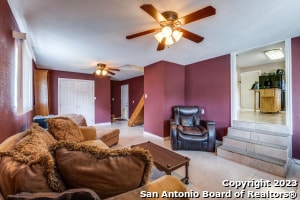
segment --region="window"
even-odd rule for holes
[[[16,60],[16,67],[15,74],[16,72],[15,81],[15,105],[17,110],[17,114],[23,114],[33,109],[33,74],[32,57],[26,42],[24,41],[25,37],[23,38],[17,37],[13,34],[14,38],[16,38],[15,44],[16,46],[16,54],[15,52]]]

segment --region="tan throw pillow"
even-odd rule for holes
[[[84,141],[84,138],[80,129],[76,123],[74,121],[67,117],[56,117],[54,118],[49,118],[47,119],[48,127],[48,131],[58,140],[65,140],[71,142],[76,143]]]
[[[37,125],[34,125],[25,132],[22,139],[18,141],[12,150],[4,152],[0,152],[1,159],[0,162],[0,185],[2,193],[6,196],[11,194],[15,194],[19,192],[46,192],[55,191],[59,192],[65,190],[65,187],[55,168],[55,161],[48,148],[56,142],[52,135],[42,128]]]
[[[57,164],[58,169],[65,183],[68,188],[87,188],[91,189],[97,193],[101,199],[117,195],[139,187],[145,184],[148,180],[152,165],[152,159],[149,151],[139,148],[115,150],[109,149],[105,149],[95,146],[91,146],[81,143],[69,143],[65,141],[60,141],[53,146],[53,149]]]

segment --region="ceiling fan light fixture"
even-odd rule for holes
[[[161,31],[164,37],[167,38],[172,35],[172,31],[173,31],[171,27],[169,26],[164,26]]]
[[[160,43],[164,37],[162,33],[163,32],[158,32],[160,33],[155,34],[155,39]]]
[[[264,52],[267,57],[271,60],[276,60],[280,59],[284,57],[284,53],[283,53],[282,49],[271,49],[273,50],[269,50]]]
[[[101,76],[101,70],[99,69],[98,68],[95,72],[95,74],[99,76],[100,74]]]
[[[183,33],[177,30],[174,30],[172,34],[172,35],[176,42],[179,41],[183,34]]]
[[[107,75],[108,72],[106,70],[102,70],[102,74],[103,76]]]
[[[168,45],[172,45],[174,42],[172,36],[170,36],[166,38],[165,44]]]

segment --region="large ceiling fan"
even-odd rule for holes
[[[172,11],[167,11],[162,13],[158,12],[156,8],[151,4],[145,4],[139,7],[142,9],[152,17],[160,24],[160,28],[152,29],[126,36],[127,39],[131,39],[151,33],[158,32],[155,36],[159,43],[157,47],[157,51],[163,50],[166,45],[170,45],[174,43],[174,41],[178,41],[182,37],[183,37],[197,43],[199,43],[205,38],[201,36],[193,33],[181,28],[181,26],[213,15],[217,12],[213,6],[208,6],[199,10],[189,14],[183,17],[179,18],[177,13]]]
[[[95,71],[94,74],[98,76],[105,76],[109,74],[111,75],[115,75],[115,73],[111,71],[120,71],[120,69],[114,68],[110,68],[105,65],[107,64],[99,63],[98,63]]]

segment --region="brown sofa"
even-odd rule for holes
[[[103,141],[97,140],[96,135],[95,128],[91,127],[80,127],[68,117],[57,117],[55,118],[47,119],[49,126],[48,131],[35,124],[26,131],[13,135],[0,144],[0,187],[1,191],[0,196],[0,200],[5,199],[105,199],[142,199],[141,194],[161,194],[164,192],[185,192],[187,187],[176,178],[171,176],[164,176],[149,183],[149,176],[151,172],[152,164],[151,154],[149,152],[139,148],[110,149]]]
[[[90,131],[95,131],[96,133],[96,138],[101,140],[102,141],[108,146],[110,147],[117,144],[119,141],[120,130],[117,128],[112,128],[100,126],[93,126],[96,127],[92,130]],[[42,127],[47,129],[48,128],[47,119],[50,118],[61,116],[63,117],[67,117],[71,119],[79,126],[87,127],[87,123],[85,118],[84,116],[80,114],[71,113],[69,114],[59,115],[39,116],[35,116],[33,120],[37,123]],[[89,128],[92,128],[92,126],[89,126]]]

